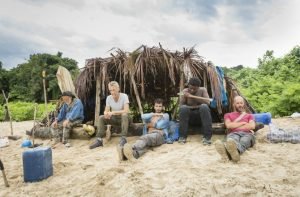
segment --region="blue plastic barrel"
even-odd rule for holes
[[[255,118],[255,121],[258,122],[262,123],[266,125],[270,124],[271,122],[271,120],[272,116],[270,112],[266,112],[268,113],[261,113],[253,114]]]
[[[29,149],[23,152],[23,163],[24,181],[27,182],[33,182],[42,180],[48,178],[48,177],[53,175],[52,155],[52,151],[50,147],[38,147],[33,149]]]

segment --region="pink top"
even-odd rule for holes
[[[230,113],[226,113],[224,116],[224,120],[230,120],[232,122],[240,116],[240,113],[238,112],[232,112]],[[238,122],[245,122],[249,123],[250,121],[254,121],[254,116],[251,114],[247,114],[242,117],[242,119]],[[251,132],[251,131],[247,129],[236,128],[234,129],[230,129],[229,132],[236,132],[238,131]]]

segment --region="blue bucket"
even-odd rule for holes
[[[253,114],[256,122],[259,122],[264,124],[267,125],[271,123],[271,120],[272,116],[270,112],[266,112],[268,113],[261,113]]]

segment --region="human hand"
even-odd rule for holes
[[[189,98],[191,94],[188,92],[184,92],[184,96],[188,98],[188,96]]]
[[[57,120],[56,120],[50,125],[55,128],[57,127]]]
[[[105,119],[110,119],[113,114],[111,113],[113,112],[106,112],[104,115]]]
[[[63,122],[63,127],[67,127],[69,124],[69,120],[68,119]]]

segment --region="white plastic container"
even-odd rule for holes
[[[9,146],[9,139],[6,137],[2,138],[0,138],[0,148]]]

